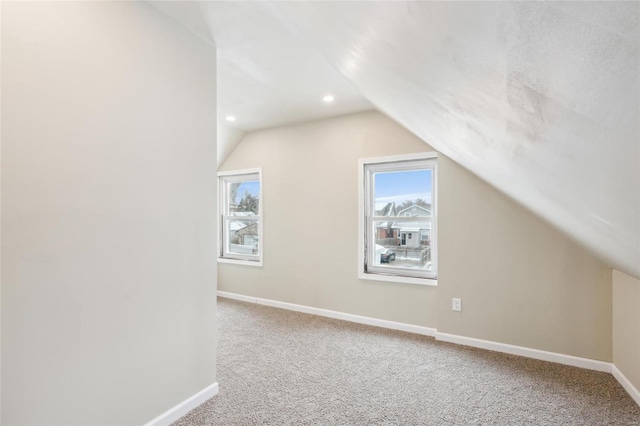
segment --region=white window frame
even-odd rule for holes
[[[362,159],[358,161],[359,175],[358,249],[358,278],[366,280],[382,281],[437,286],[437,211],[438,207],[437,192],[437,152],[432,152]],[[431,230],[431,259],[433,271],[418,271],[407,268],[374,266],[375,249],[369,250],[371,246],[375,247],[375,237],[373,229],[373,223],[381,221],[389,221],[389,217],[381,217],[373,216],[375,207],[375,200],[373,200],[372,173],[387,170],[416,170],[416,162],[422,162],[432,169],[432,207]],[[395,222],[410,221],[416,221],[415,217],[402,217],[394,217]]]
[[[218,262],[261,267],[263,266],[263,214],[264,210],[263,199],[263,189],[262,168],[227,171],[217,173],[218,181],[219,200],[218,207],[218,236]],[[258,180],[260,183],[260,188],[258,196],[259,200],[259,211],[257,215],[251,216],[234,216],[225,214],[228,210],[228,204],[227,183],[250,181]],[[257,255],[228,252],[226,248],[229,237],[226,225],[226,220],[257,220],[258,224],[258,253]]]

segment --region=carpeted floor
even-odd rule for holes
[[[175,425],[445,425],[640,425],[640,409],[611,375],[567,366],[439,342],[431,338],[219,298],[218,302],[218,370],[219,394],[178,421]]]

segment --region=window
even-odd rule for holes
[[[244,264],[258,266],[262,266],[262,210],[261,171],[257,169],[218,173],[220,201],[219,205],[220,213],[220,234],[219,261],[223,262]]]
[[[437,277],[436,222],[436,153],[428,153],[361,160],[359,165],[361,179],[360,190],[359,275],[360,279],[366,279],[435,285]],[[380,238],[382,227],[395,230],[395,238]],[[385,211],[390,213],[380,216],[381,210],[375,208],[386,203],[393,203],[394,207]]]

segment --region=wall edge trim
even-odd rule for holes
[[[435,337],[436,329],[404,323],[351,314],[329,310],[273,300],[253,297],[221,291],[216,293],[221,297],[283,309],[309,314],[347,321],[355,323],[402,331],[426,336]]]
[[[611,373],[611,363],[587,358],[583,358],[570,355],[519,346],[462,336],[439,332],[436,332],[436,339],[440,341],[451,343],[515,355],[539,360],[552,362],[592,370]]]
[[[219,388],[218,383],[214,381],[214,383],[205,388],[161,414],[145,424],[144,426],[168,426],[188,413],[209,399],[218,394]]]
[[[240,294],[222,291],[217,291],[217,296],[220,297],[251,303],[258,303],[257,298]]]
[[[500,352],[546,361],[598,371],[612,373],[612,364],[608,362],[579,357],[553,352],[467,337],[439,332],[435,329],[431,328],[355,315],[295,304],[260,298],[222,291],[217,291],[218,296],[241,301],[279,308],[354,322],[434,337],[440,341]]]
[[[435,329],[431,328],[355,315],[301,305],[260,298],[222,291],[217,291],[217,295],[221,297],[251,303],[337,319],[363,324],[402,331],[434,337],[439,341],[494,351],[545,361],[603,372],[610,373],[622,386],[640,407],[640,392],[613,363],[524,347],[462,336],[439,332]]]
[[[614,362],[611,367],[611,373],[614,377],[621,385],[630,396],[634,400],[639,407],[640,405],[640,392],[622,372],[617,367]]]

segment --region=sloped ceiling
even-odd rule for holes
[[[306,49],[318,53],[354,85],[367,100],[434,147],[583,244],[611,266],[640,278],[640,135],[639,112],[639,2],[272,2],[259,4],[263,12],[269,14]],[[283,45],[267,47],[281,56]]]

